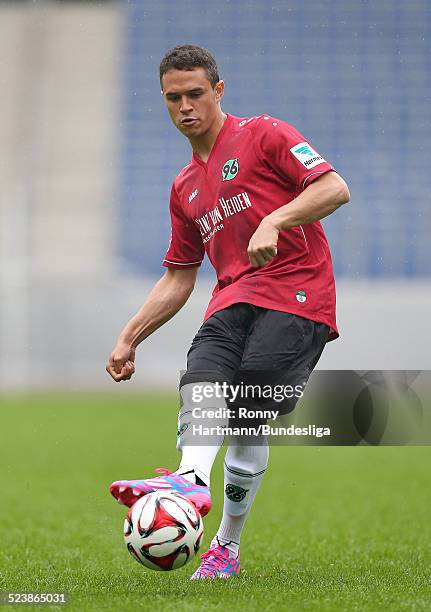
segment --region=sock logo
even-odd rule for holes
[[[237,485],[232,484],[228,483],[225,489],[225,493],[229,500],[236,502],[241,502],[245,497],[248,490],[245,489]]]
[[[177,432],[177,435],[178,437],[187,430],[189,423],[183,423],[179,428]]]

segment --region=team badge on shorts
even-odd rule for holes
[[[245,489],[237,485],[232,484],[228,483],[225,488],[225,492],[228,499],[234,502],[241,502],[245,497],[248,490]]]
[[[296,298],[298,302],[302,303],[306,301],[307,297],[305,291],[301,290],[299,290],[296,294]]]
[[[223,164],[222,173],[222,177],[223,181],[233,180],[237,175],[239,171],[239,162],[238,158],[235,159],[231,159],[227,161]]]

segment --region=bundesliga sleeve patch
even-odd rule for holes
[[[325,162],[325,159],[306,142],[303,142],[296,145],[290,149],[291,153],[308,169],[312,168],[320,164]]]

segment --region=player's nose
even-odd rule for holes
[[[193,108],[190,102],[190,99],[186,96],[181,97],[180,112],[185,113],[187,113],[194,109]]]

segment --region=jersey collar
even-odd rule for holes
[[[226,119],[222,127],[217,136],[212,148],[209,156],[207,162],[204,162],[194,151],[192,155],[192,160],[199,165],[205,168],[207,167],[215,151],[220,145],[226,134],[230,130],[228,129],[233,121],[233,116],[226,112]]]

